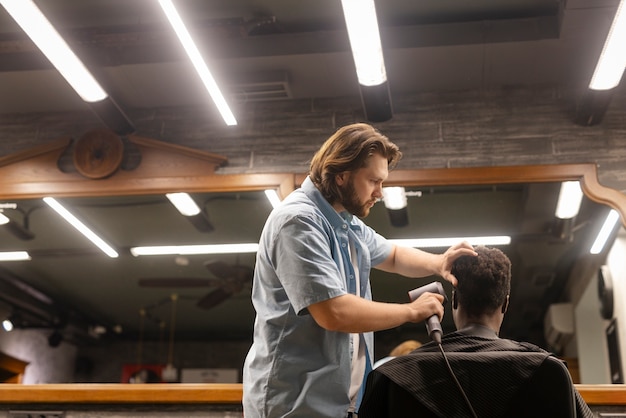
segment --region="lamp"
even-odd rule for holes
[[[608,239],[611,235],[619,219],[619,215],[616,210],[612,209],[607,216],[600,231],[590,249],[590,254],[597,254],[601,253]]]
[[[404,187],[383,187],[383,201],[388,213],[391,225],[395,227],[402,227],[409,224],[407,205],[407,195]]]
[[[2,321],[2,323],[3,329],[7,332],[9,332],[13,330],[14,328],[14,326],[10,318],[7,318]]]
[[[149,246],[133,247],[129,250],[133,256],[164,255],[187,255],[210,254],[226,254],[249,253],[255,253],[258,249],[258,243],[243,243],[239,244],[227,244],[193,245],[169,246]]]
[[[476,236],[474,237],[460,237],[438,238],[408,239],[390,239],[391,242],[400,245],[418,248],[439,248],[448,247],[463,241],[466,241],[474,246],[479,245],[483,245],[487,246],[494,245],[509,245],[511,241],[511,236]]]
[[[342,0],[342,6],[358,80],[360,87],[361,97],[367,120],[378,122],[389,120],[392,116],[391,100],[384,61],[374,0]]]
[[[168,358],[167,363],[165,367],[162,371],[162,379],[167,382],[173,382],[177,381],[177,371],[173,364],[173,355],[174,341],[176,318],[176,311],[178,296],[177,294],[171,294],[171,306],[170,329],[169,339],[168,354]]]
[[[13,203],[0,203],[0,226],[3,226],[16,237],[23,240],[32,240],[35,236],[33,232],[29,230],[29,226],[28,217],[29,213],[27,213],[17,207],[17,204]],[[23,225],[13,220],[1,212],[6,209],[11,209],[19,211],[23,216]]]
[[[230,126],[237,125],[237,122],[218,86],[181,18],[171,0],[159,0],[159,3],[181,43],[202,81],[216,105],[220,113],[226,124]]]
[[[273,189],[268,189],[264,191],[264,192],[269,201],[273,208],[275,208],[280,205],[281,201],[280,197],[278,195],[277,191]]]
[[[555,212],[555,217],[552,230],[553,234],[558,238],[562,240],[571,240],[575,222],[575,217],[578,215],[582,201],[583,193],[579,181],[564,181],[561,185]]]
[[[579,212],[583,196],[583,193],[579,181],[566,181],[561,183],[559,195],[555,212],[555,217],[562,219],[570,219],[575,217]]]
[[[0,3],[55,67],[85,102],[96,102],[104,99],[108,96],[98,83],[39,9],[32,0],[0,0]]]
[[[183,216],[192,216],[196,215],[200,213],[200,208],[192,198],[189,194],[180,192],[178,193],[167,193],[166,196],[169,200]]]
[[[626,68],[626,54],[624,51],[624,44],[626,44],[626,0],[621,0],[618,6],[606,40],[588,88],[595,90],[608,90],[614,88],[619,84],[625,68]]]
[[[15,261],[30,260],[31,258],[28,252],[26,251],[11,251],[7,252],[0,252],[0,261]]]
[[[14,327],[12,321],[11,322],[12,310],[13,310],[12,306],[2,303],[0,303],[0,319],[2,319],[2,326],[5,331],[8,332],[12,331]]]
[[[96,234],[62,205],[52,197],[46,197],[42,200],[47,204],[76,229],[111,258],[117,258],[119,255],[112,247]]]
[[[179,212],[189,220],[195,228],[201,232],[211,232],[215,229],[210,222],[206,213],[200,208],[189,194],[181,192],[176,193],[167,193],[166,196]]]
[[[576,111],[575,122],[584,126],[590,126],[600,123],[608,107],[613,95],[613,89],[619,85],[626,65],[626,53],[624,53],[624,44],[626,44],[626,0],[621,0],[618,6],[608,34],[590,82],[589,87],[578,104]]]
[[[75,54],[32,0],[0,0],[0,3],[65,79],[84,101],[88,103],[92,110],[106,125],[117,133],[123,135],[134,132],[135,128],[128,118],[101,86],[82,62]]]

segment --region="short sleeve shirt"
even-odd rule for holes
[[[391,244],[359,219],[346,213],[338,214],[315,187],[308,177],[300,189],[296,190],[270,215],[262,232],[256,262],[252,294],[252,302],[256,311],[253,343],[245,360],[243,373],[244,401],[244,417],[340,417],[345,415],[350,403],[349,394],[352,351],[350,334],[325,330],[317,324],[308,312],[307,306],[349,293],[356,293],[354,268],[350,260],[350,241],[355,245],[362,297],[371,300],[369,273],[371,268],[385,260],[391,253]],[[373,333],[365,333],[364,338],[370,358],[373,358]]]

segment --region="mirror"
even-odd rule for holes
[[[139,334],[153,341],[163,337],[162,320],[169,321],[172,310],[171,295],[176,293],[176,337],[181,339],[249,341],[254,313],[249,302],[248,280],[230,297],[211,309],[199,309],[197,302],[216,288],[217,275],[205,263],[222,262],[231,267],[253,265],[254,254],[133,257],[127,250],[134,245],[212,243],[257,242],[263,222],[272,209],[262,191],[272,188],[284,196],[304,179],[304,175],[282,174],[219,175],[206,168],[208,155],[198,155],[186,149],[164,149],[162,144],[134,138],[142,154],[142,163],[135,170],[121,171],[106,179],[90,180],[76,174],[59,172],[57,164],[68,142],[0,162],[0,202],[15,202],[19,210],[4,212],[16,222],[28,214],[28,229],[36,236],[31,240],[21,240],[0,228],[0,250],[32,249],[32,261],[0,263],[0,277],[4,286],[24,283],[58,300],[63,315],[69,315],[77,324],[100,325],[110,330],[121,324],[122,336],[135,342]],[[392,171],[386,186],[404,186],[410,193],[408,227],[392,227],[383,204],[376,204],[366,222],[389,238],[408,238],[454,235],[510,234],[514,242],[503,249],[511,257],[515,269],[512,307],[502,332],[507,337],[540,343],[543,314],[548,304],[565,298],[576,299],[578,289],[602,261],[602,255],[588,256],[585,249],[610,206],[626,218],[626,196],[598,184],[594,165],[553,165]],[[554,236],[551,223],[560,181],[580,180],[586,195],[571,240]],[[56,197],[121,249],[119,258],[110,259],[74,232],[40,200],[49,194]],[[188,191],[205,210],[213,231],[200,232],[178,213],[163,195],[166,191]],[[430,279],[414,281],[373,273],[371,282],[376,300],[403,301],[407,291]],[[402,332],[425,335],[420,323],[390,331],[390,339]],[[159,286],[139,285],[141,279],[160,279]],[[186,286],[170,287],[171,279],[189,279]],[[445,315],[444,329],[453,330],[450,313]],[[36,291],[29,296],[38,299]],[[148,315],[140,315],[142,308]]]

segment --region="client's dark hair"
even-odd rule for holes
[[[498,249],[478,245],[475,249],[479,256],[462,256],[455,260],[451,271],[458,280],[456,291],[457,300],[469,316],[478,316],[482,314],[490,314],[501,307],[510,291],[511,269],[511,263],[508,257]]]

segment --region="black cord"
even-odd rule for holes
[[[450,374],[452,377],[455,383],[462,395],[471,413],[474,418],[478,418],[478,417],[473,408],[466,394],[456,376],[452,368],[444,351],[441,343],[438,343],[438,346],[442,354]]]

